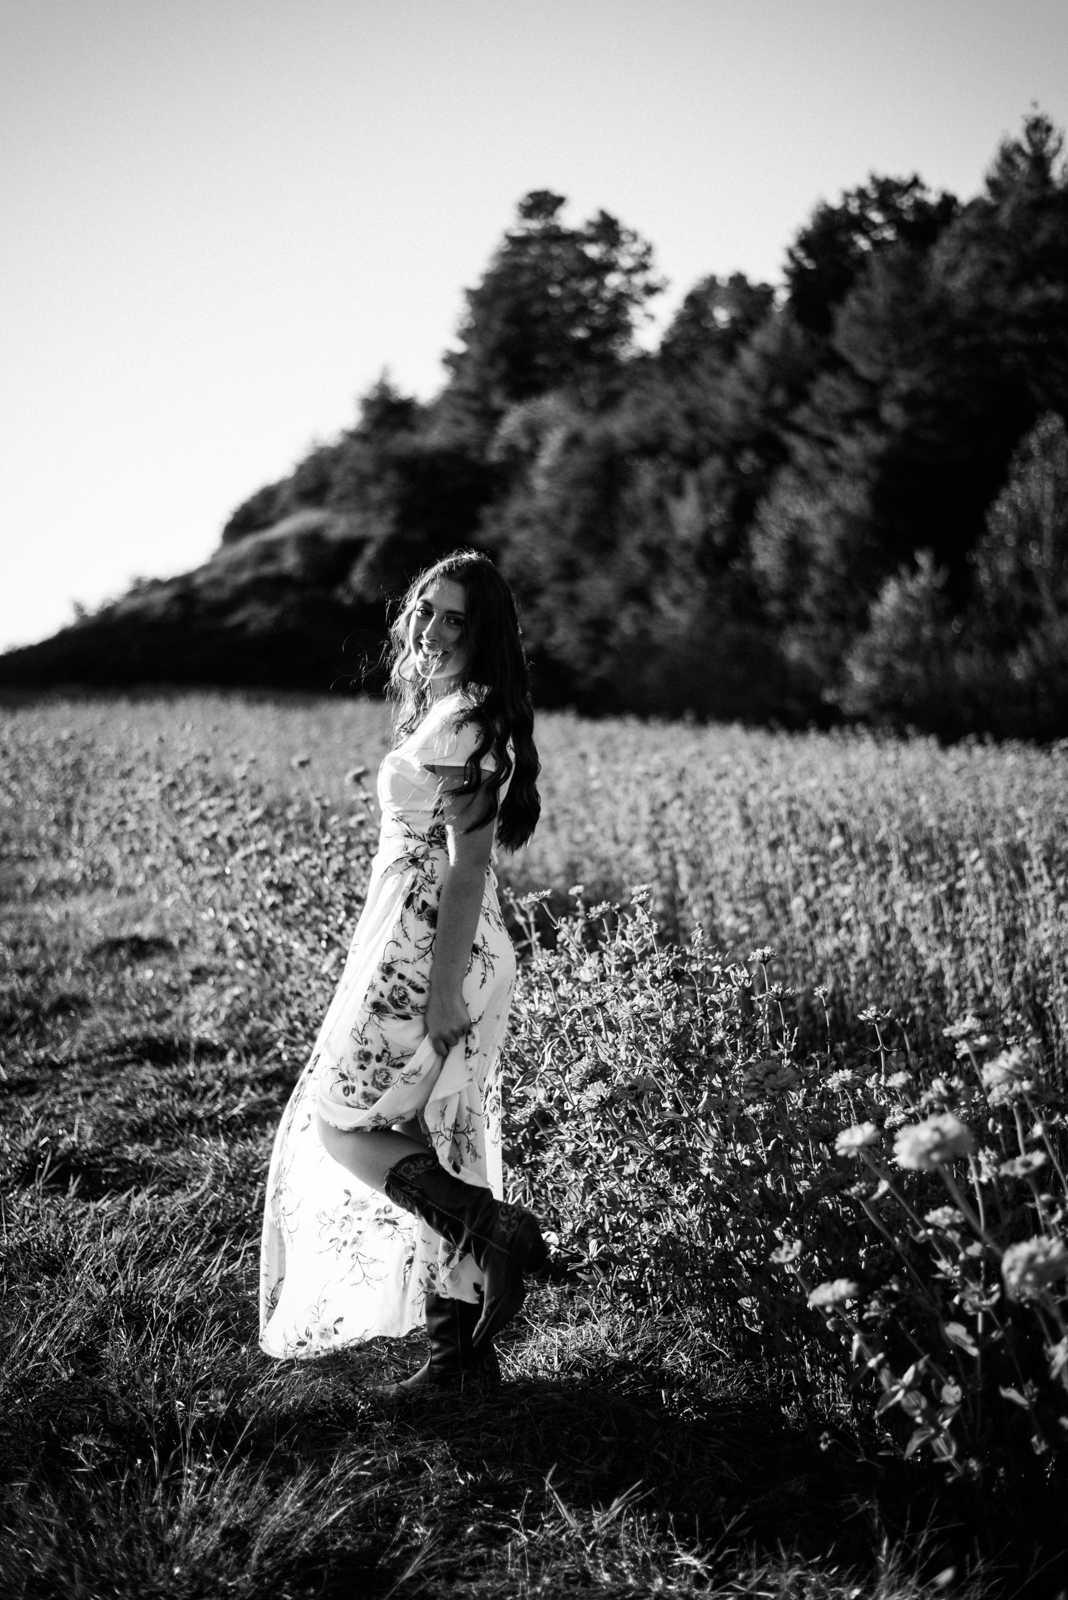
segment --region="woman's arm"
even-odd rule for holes
[[[471,829],[487,812],[490,802],[484,787],[473,794],[447,794],[443,806],[449,857],[449,863],[440,894],[426,1017],[427,1031],[436,1052],[443,1057],[471,1028],[471,1019],[461,993],[478,925],[495,830],[492,823]],[[464,769],[431,768],[447,782],[462,783]]]

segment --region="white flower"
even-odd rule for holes
[[[903,1088],[911,1084],[912,1081],[911,1074],[906,1071],[900,1070],[889,1075],[886,1081],[888,1087],[899,1088]]]
[[[1024,1177],[1029,1176],[1046,1164],[1047,1158],[1045,1152],[1037,1151],[1008,1160],[1002,1163],[999,1168],[999,1175],[1013,1177]]]
[[[996,1106],[1012,1102],[1033,1088],[1033,1081],[1027,1076],[1028,1062],[1025,1053],[1018,1046],[1003,1052],[982,1068],[981,1074],[984,1087],[991,1105]]]
[[[835,1148],[838,1154],[856,1158],[862,1149],[879,1142],[881,1135],[873,1122],[866,1121],[842,1130],[836,1137]]]
[[[841,1278],[824,1282],[811,1291],[808,1297],[808,1305],[814,1308],[825,1309],[834,1307],[856,1299],[859,1294],[859,1285],[852,1280]]]
[[[801,1255],[803,1247],[800,1241],[794,1240],[785,1240],[776,1250],[771,1253],[770,1260],[774,1263],[784,1265],[790,1265]]]
[[[982,1024],[972,1013],[968,1013],[962,1020],[943,1029],[943,1036],[955,1040],[982,1033]]]
[[[855,1084],[860,1081],[857,1073],[849,1069],[840,1069],[830,1074],[826,1080],[826,1087],[833,1091]]]
[[[602,1081],[595,1081],[586,1089],[579,1099],[580,1108],[587,1111],[593,1109],[611,1094],[610,1086]]]
[[[955,1207],[947,1206],[941,1206],[926,1213],[924,1220],[932,1226],[947,1229],[959,1226],[964,1220],[963,1216]]]
[[[991,1045],[992,1041],[990,1035],[980,1034],[972,1038],[970,1042],[962,1041],[957,1043],[955,1051],[955,1059],[961,1059],[973,1054],[977,1051],[985,1049]]]
[[[895,1137],[894,1160],[901,1167],[916,1170],[931,1170],[956,1157],[970,1154],[975,1149],[975,1141],[966,1126],[952,1113],[944,1112],[932,1116],[920,1123],[903,1126]]]
[[[1035,1298],[1050,1285],[1068,1276],[1068,1248],[1060,1238],[1043,1237],[1011,1245],[1004,1253],[1002,1261],[1002,1273],[1010,1299],[1019,1300]]]

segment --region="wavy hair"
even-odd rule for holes
[[[425,591],[439,578],[460,584],[466,593],[465,642],[470,660],[458,687],[466,691],[467,703],[460,724],[474,722],[480,739],[467,764],[461,793],[473,793],[483,785],[481,762],[491,755],[497,764],[484,783],[492,808],[470,831],[496,821],[496,838],[507,850],[519,849],[533,833],[541,811],[536,780],[541,766],[533,738],[533,711],[529,689],[529,675],[512,591],[489,558],[470,549],[454,552],[421,573],[411,585],[390,628],[389,692],[395,703],[393,733],[395,745],[416,727],[429,710],[432,698],[429,684],[411,671],[412,657],[408,639],[410,617]],[[513,780],[502,802],[498,795],[510,776]]]

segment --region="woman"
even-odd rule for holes
[[[493,1381],[498,1371],[492,1339],[523,1303],[525,1275],[549,1273],[548,1251],[533,1215],[502,1201],[497,1065],[515,973],[514,955],[500,914],[492,865],[494,840],[515,850],[533,833],[540,807],[527,673],[512,595],[490,560],[465,551],[444,559],[414,581],[391,633],[395,739],[378,775],[383,824],[366,900],[338,989],[278,1131],[268,1181],[261,1269],[261,1346],[274,1357],[311,1357],[382,1334],[404,1335],[426,1317],[430,1358],[398,1391]]]

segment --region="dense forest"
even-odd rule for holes
[[[1061,133],[1037,110],[997,152],[980,194],[965,202],[911,178],[878,177],[816,208],[786,251],[782,286],[711,275],[690,289],[654,352],[635,338],[661,283],[650,244],[607,212],[570,226],[560,194],[530,192],[467,302],[439,395],[424,404],[381,379],[362,400],[354,427],[309,451],[286,478],[258,489],[227,520],[218,554],[196,573],[145,584],[44,643],[0,657],[0,683],[187,681],[328,687],[361,680],[382,636],[386,605],[420,566],[462,544],[489,551],[517,589],[540,702],[585,710],[802,723],[861,718],[956,736],[975,730],[1049,738],[1068,734],[1068,182]]]

